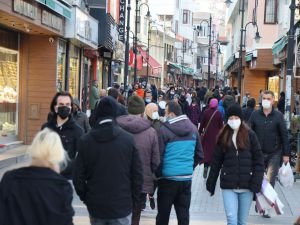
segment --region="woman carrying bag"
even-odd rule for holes
[[[239,104],[234,104],[228,108],[227,115],[228,120],[218,137],[210,172],[207,181],[206,186],[211,195],[214,195],[216,183],[220,172],[220,183],[227,220],[227,225],[246,225],[254,194],[260,192],[264,173],[264,166],[263,155],[257,138],[255,134],[242,120],[242,110]]]
[[[201,123],[200,124],[199,133],[201,137],[202,146],[204,151],[204,168],[203,177],[207,179],[207,175],[208,169],[212,160],[213,155],[213,151],[216,143],[216,138],[223,125],[222,113],[217,110],[218,104],[218,100],[214,98],[212,98],[209,102],[209,106],[204,112]]]

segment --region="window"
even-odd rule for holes
[[[201,57],[201,64],[204,65],[208,65],[208,57]]]
[[[187,39],[183,40],[183,46],[182,51],[185,53],[189,47],[189,41],[190,40]]]
[[[208,35],[208,26],[204,24],[196,27],[198,27],[198,37],[207,37]]]
[[[178,21],[176,19],[175,24],[175,34],[178,34]]]
[[[275,24],[277,21],[277,0],[266,0],[265,3],[265,8],[264,23],[267,24]]]
[[[182,23],[185,24],[189,24],[190,11],[186,10],[183,10],[183,18]]]
[[[197,56],[197,69],[201,69],[201,57],[199,56]]]

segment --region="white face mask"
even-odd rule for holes
[[[241,120],[239,119],[229,119],[227,123],[233,130],[237,130],[240,126],[241,124]]]
[[[152,115],[152,119],[155,120],[159,120],[159,116],[158,112],[153,112]]]
[[[270,101],[268,100],[262,100],[262,107],[265,109],[270,109],[272,106]]]

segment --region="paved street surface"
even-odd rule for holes
[[[190,211],[191,215],[191,225],[226,225],[226,220],[223,208],[223,203],[218,183],[216,191],[215,196],[210,197],[205,187],[205,181],[202,176],[203,166],[196,168],[194,175],[192,189],[192,198]],[[254,203],[252,206],[249,219],[249,225],[266,225],[270,224],[275,225],[292,225],[295,220],[300,214],[300,181],[298,180],[292,188],[282,188],[277,182],[276,186],[276,190],[281,200],[285,206],[284,210],[285,214],[280,216],[275,216],[270,219],[261,218],[254,210]],[[76,212],[74,220],[76,225],[88,225],[89,223],[88,214],[85,205],[81,202],[76,194],[74,194],[73,206]],[[156,210],[151,210],[147,202],[147,208],[142,214],[141,225],[154,225],[155,223]],[[0,176],[2,176],[3,172],[9,169],[12,169],[16,167],[28,165],[26,161],[25,163],[19,163],[1,170],[0,171]],[[170,225],[174,225],[177,224],[175,212],[172,211],[170,222]]]

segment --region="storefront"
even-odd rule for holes
[[[19,51],[18,43],[19,37],[18,33],[0,28],[0,136],[0,142],[7,142],[14,141],[18,132],[18,125],[17,121],[18,109],[18,87],[18,82],[19,78],[18,67]]]

